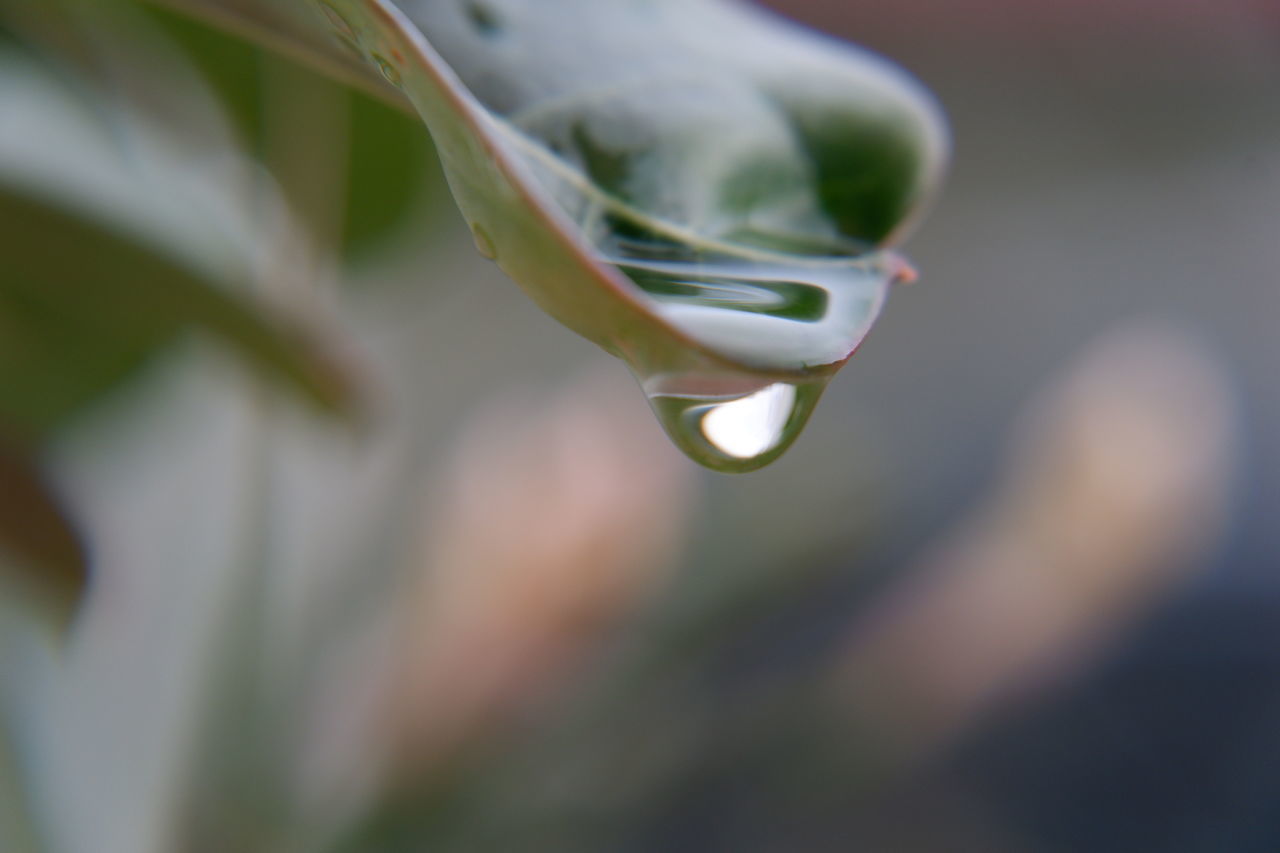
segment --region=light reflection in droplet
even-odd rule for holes
[[[784,436],[787,423],[795,406],[796,390],[791,384],[777,383],[748,396],[714,406],[701,418],[701,428],[708,441],[725,454],[740,459],[752,459],[774,448]]]

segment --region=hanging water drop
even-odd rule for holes
[[[327,2],[317,2],[320,11],[329,22],[336,33],[341,36],[352,41],[357,39],[353,28],[343,15]]]
[[[400,87],[402,84],[402,76],[399,70],[389,60],[375,53],[372,57],[384,79],[393,86]]]
[[[634,360],[630,366],[643,385],[653,410],[676,445],[696,462],[719,472],[738,473],[758,469],[778,458],[798,437],[832,375],[867,334],[883,308],[890,286],[911,274],[909,265],[892,252],[858,252],[848,246],[833,245],[829,254],[799,255],[708,242],[684,242],[640,223],[613,217],[590,235],[601,261],[620,271],[650,299],[657,313],[699,345],[743,365],[740,369],[725,367],[665,371]],[[772,370],[781,376],[767,379]]]

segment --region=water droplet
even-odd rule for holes
[[[634,227],[621,238],[618,231],[594,235],[603,260],[617,268],[653,300],[654,311],[694,341],[741,364],[744,368],[650,374],[644,364],[632,364],[660,421],[677,446],[698,463],[720,472],[737,473],[758,469],[778,458],[797,439],[835,370],[863,340],[882,309],[890,286],[909,267],[894,254],[881,252],[852,256],[802,256],[679,243],[662,237],[638,238]],[[794,382],[767,378],[771,372],[796,375]]]
[[[355,31],[350,24],[340,12],[327,3],[323,2],[317,2],[317,6],[337,33],[349,40],[356,41]]]
[[[398,87],[402,85],[402,75],[398,68],[381,55],[373,54],[372,58],[384,78],[392,85]]]
[[[746,376],[685,374],[680,376],[662,376],[651,378],[645,385],[652,408],[674,443],[693,460],[713,470],[728,473],[742,473],[763,467],[781,455],[801,432],[825,386],[825,380],[798,385],[785,382],[760,385],[757,379],[755,390],[742,390],[750,380]]]
[[[496,260],[497,256],[497,248],[488,232],[478,223],[472,223],[471,227],[474,243],[477,250],[481,256],[489,260]]]
[[[677,446],[698,463],[720,472],[737,473],[758,469],[778,458],[799,436],[836,367],[860,344],[882,309],[889,287],[905,265],[890,254],[850,258],[808,258],[759,254],[737,255],[686,247],[612,239],[605,258],[654,300],[654,309],[688,337],[732,359],[761,369],[692,371],[681,374],[648,374],[643,364],[632,364],[660,421]],[[804,376],[798,381],[768,380],[769,370]]]
[[[694,460],[719,472],[743,472],[760,468],[780,456],[798,437],[833,374],[862,343],[884,306],[891,284],[913,278],[912,267],[894,253],[875,249],[820,226],[768,229],[757,223],[731,223],[722,234],[695,232],[690,226],[663,221],[599,192],[566,161],[550,155],[530,157],[531,174],[580,229],[600,260],[625,276],[650,302],[650,310],[697,346],[681,345],[676,338],[656,353],[653,341],[642,338],[615,342],[644,388],[655,413],[676,445]]]

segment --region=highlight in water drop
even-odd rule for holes
[[[747,460],[756,458],[777,446],[783,437],[786,424],[794,408],[796,396],[794,385],[777,383],[753,394],[730,402],[711,405],[701,419],[701,429],[707,440],[719,450],[734,458]]]
[[[687,374],[678,377],[657,376],[644,383],[651,406],[667,433],[679,449],[699,464],[721,473],[743,473],[764,467],[785,452],[802,431],[826,385],[825,379],[799,384],[777,382],[760,387],[759,380],[746,375],[724,374],[707,375]]]

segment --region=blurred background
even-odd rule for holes
[[[797,446],[768,470],[733,478],[701,472],[669,446],[622,365],[553,323],[473,248],[418,119],[201,23],[129,3],[4,3],[0,24],[0,565],[10,569],[0,595],[0,849],[20,851],[318,850],[775,851],[1275,851],[1280,843],[1280,384],[1280,7],[1268,0],[769,2],[777,12],[895,59],[934,91],[953,124],[952,175],[907,249],[923,279],[896,290],[878,327],[833,385]]]

